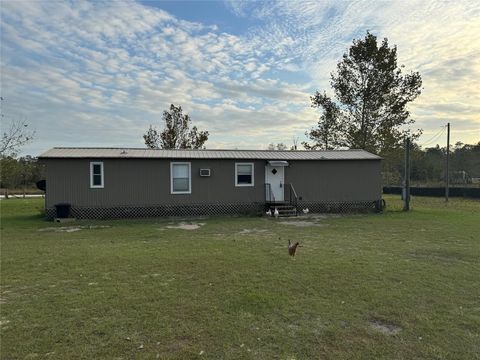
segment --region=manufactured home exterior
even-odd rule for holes
[[[109,218],[215,214],[236,214],[262,212],[271,204],[293,203],[299,210],[306,208],[313,212],[364,210],[373,210],[381,199],[381,158],[362,150],[326,151],[273,151],[251,150],[169,150],[93,148],[54,148],[38,156],[46,168],[46,214],[52,219],[55,215],[55,205],[61,203],[71,204],[73,217],[82,218]]]

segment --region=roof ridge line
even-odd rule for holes
[[[302,149],[292,150],[279,150],[257,149],[155,149],[147,148],[125,147],[73,147],[61,146],[59,147],[54,147],[51,149],[78,149],[101,150],[133,150],[156,151],[199,151],[203,152],[212,151],[243,151],[266,152],[323,152],[339,152],[358,151],[369,152],[363,149],[352,149],[312,150],[308,149],[300,150]]]

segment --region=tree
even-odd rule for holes
[[[15,187],[20,183],[20,179],[22,172],[22,168],[19,164],[16,158],[18,152],[21,147],[34,139],[35,131],[28,130],[28,125],[26,122],[19,120],[11,120],[6,128],[2,129],[2,133],[0,141],[0,185],[5,188],[5,198],[8,199],[8,187]],[[2,121],[2,125],[5,124],[3,111],[0,116]],[[0,100],[3,106],[4,98],[0,96]]]
[[[5,192],[5,198],[8,199],[8,188],[16,188],[20,184],[21,174],[21,170],[18,161],[14,157],[10,156],[2,156],[0,159],[1,172],[0,177],[0,183],[1,187],[6,189]]]
[[[39,164],[37,159],[27,155],[18,159],[13,156],[4,156],[0,157],[0,166],[1,170],[0,175],[0,187],[5,189],[5,198],[8,199],[9,195],[9,189],[14,189],[23,188],[24,195],[27,187],[35,187],[35,183],[43,178],[44,178],[44,168]]]
[[[160,137],[156,129],[154,129],[151,124],[146,134],[143,135],[144,140],[147,147],[151,149],[158,149],[159,145]]]
[[[337,65],[336,72],[331,73],[331,85],[334,92],[333,101],[324,94],[316,93],[312,98],[312,106],[321,108],[323,112],[317,129],[312,129],[308,135],[315,143],[309,147],[334,148],[338,147],[359,148],[374,152],[381,153],[393,148],[400,148],[406,136],[414,140],[421,135],[421,130],[413,131],[405,128],[414,123],[406,106],[420,95],[422,82],[420,74],[416,72],[402,74],[403,65],[399,67],[397,63],[397,46],[389,47],[386,37],[379,46],[376,36],[367,31],[365,38],[353,41],[353,44]]]
[[[291,150],[297,150],[298,144],[298,140],[299,140],[298,136],[293,136],[292,140],[293,144],[290,149]]]
[[[0,157],[11,156],[16,156],[17,153],[20,147],[26,144],[32,140],[36,132],[28,129],[28,125],[26,122],[19,120],[11,120],[9,124],[2,132],[0,143]],[[2,112],[1,116],[2,124],[4,123],[4,115]],[[0,100],[3,105],[4,98],[0,96]]]
[[[287,146],[283,143],[278,143],[275,145],[274,143],[270,143],[267,148],[267,150],[274,151],[276,150],[281,151],[287,150]]]
[[[317,91],[315,95],[311,97],[312,107],[321,108],[323,112],[319,119],[318,126],[319,127],[310,129],[310,131],[306,133],[310,140],[314,142],[312,146],[307,142],[302,142],[302,145],[307,149],[318,150],[316,149],[331,150],[343,144],[341,133],[339,117],[340,113],[340,109],[338,107],[325,92],[322,94]]]
[[[446,147],[440,147],[438,144],[434,147],[430,147],[423,149],[416,144],[412,144],[411,153],[411,178],[412,184],[438,186],[442,185],[444,181],[445,171],[445,167]],[[472,178],[480,177],[480,141],[476,144],[465,144],[457,142],[451,152],[450,170],[451,170],[452,183],[466,184],[470,182]],[[402,148],[395,152],[393,151],[387,155],[383,155],[384,159],[382,172],[384,177],[383,182],[387,185],[400,185],[404,170],[404,154]]]
[[[199,131],[195,125],[190,129],[191,118],[187,114],[183,114],[181,106],[176,107],[175,105],[171,104],[170,111],[164,111],[162,118],[165,123],[165,127],[163,131],[159,133],[154,127],[150,126],[146,134],[143,135],[144,140],[147,147],[153,149],[197,149],[202,148],[208,139],[209,133],[208,131]]]

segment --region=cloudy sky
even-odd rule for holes
[[[399,61],[408,70],[419,71],[423,78],[424,92],[411,107],[412,115],[424,132],[420,142],[428,147],[445,141],[441,126],[450,121],[452,128],[452,142],[474,143],[480,140],[480,1],[307,1],[219,1],[105,2],[1,1],[1,88],[5,118],[26,120],[37,132],[35,141],[24,149],[24,153],[36,154],[53,146],[97,146],[144,147],[142,135],[150,124],[161,125],[161,113],[172,103],[182,106],[200,129],[207,129],[211,133],[207,148],[263,149],[271,142],[283,142],[291,146],[293,136],[303,140],[305,131],[316,123],[318,115],[310,106],[309,96],[316,90],[328,89],[329,75],[354,38],[361,38],[368,30],[398,46]]]

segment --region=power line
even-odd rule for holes
[[[435,135],[425,142],[422,143],[422,146],[428,145],[434,142],[445,132],[446,128],[446,126],[442,126],[439,132],[435,134]]]
[[[433,135],[430,139],[424,142],[424,144],[427,144],[431,142],[435,139],[445,131],[445,126],[441,126],[439,131]]]

